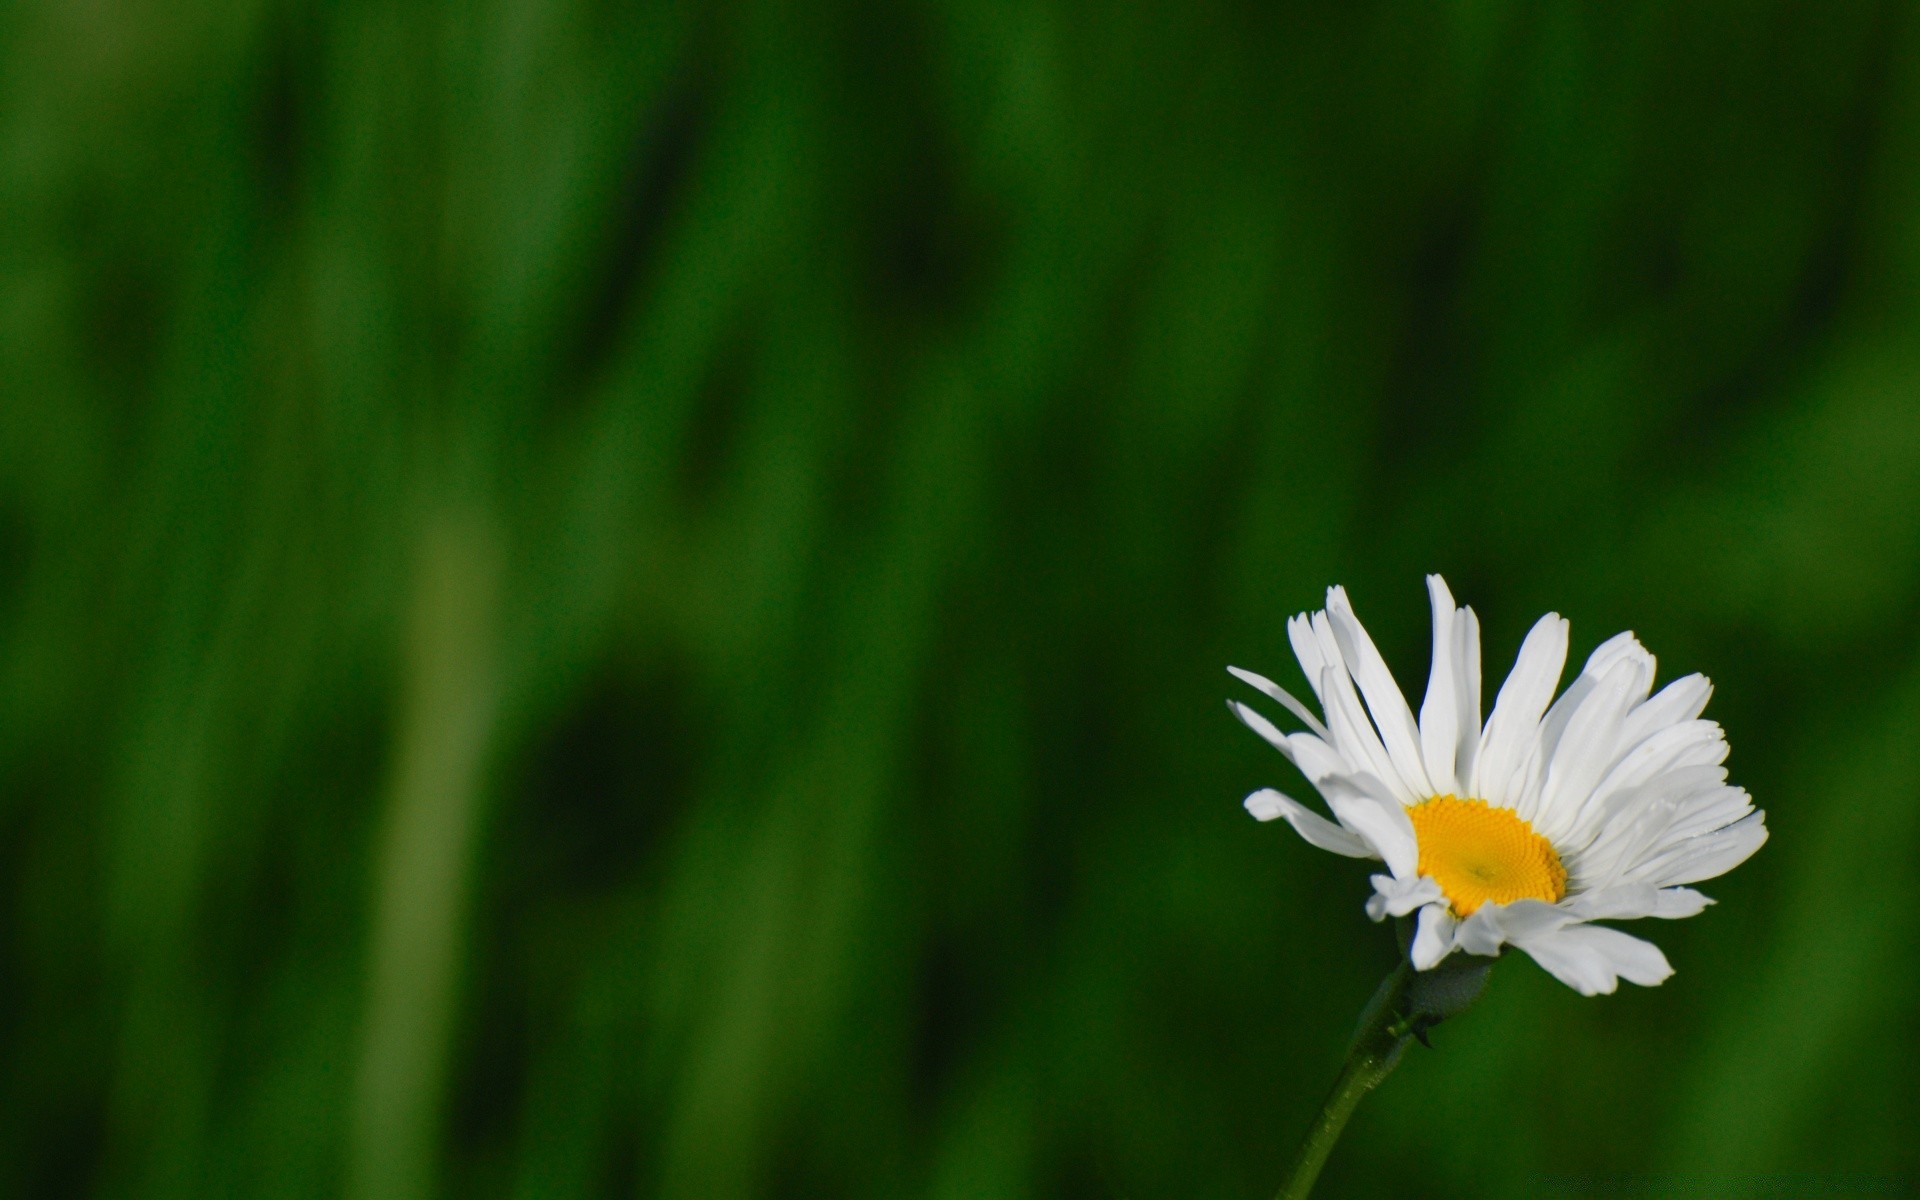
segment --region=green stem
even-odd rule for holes
[[[1410,1039],[1415,1035],[1415,1027],[1406,1014],[1414,973],[1404,960],[1379,986],[1362,1017],[1345,1064],[1330,1094],[1304,1140],[1288,1182],[1277,1195],[1276,1200],[1306,1200],[1327,1159],[1362,1097],[1391,1073]]]

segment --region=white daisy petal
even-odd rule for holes
[[[1365,700],[1369,712],[1400,778],[1418,798],[1434,795],[1435,790],[1428,777],[1422,758],[1420,732],[1403,694],[1380,653],[1355,614],[1344,588],[1330,588],[1326,611],[1344,657]]]
[[[1505,940],[1517,943],[1520,939],[1540,936],[1558,930],[1576,919],[1561,906],[1538,900],[1522,899],[1504,905],[1494,904],[1483,905],[1480,911],[1489,913]]]
[[[1415,934],[1409,949],[1409,959],[1416,970],[1427,970],[1438,964],[1454,947],[1454,934],[1457,922],[1455,917],[1444,903],[1433,903],[1420,908]]]
[[[1653,944],[1616,930],[1596,925],[1573,924],[1548,932],[1513,941],[1546,970],[1584,995],[1613,993],[1620,978],[1644,986],[1658,985],[1673,973],[1663,953]]]
[[[1617,988],[1617,972],[1611,971],[1601,953],[1578,940],[1555,934],[1535,939],[1521,948],[1554,977],[1584,995],[1610,994]]]
[[[1722,875],[1755,853],[1768,837],[1761,812],[1757,812],[1723,829],[1684,841],[1627,872],[1627,878],[1660,886],[1692,883]]]
[[[1519,810],[1521,816],[1534,824],[1551,841],[1564,835],[1617,757],[1620,728],[1630,708],[1644,693],[1650,680],[1648,664],[1632,657],[1623,657],[1611,665],[1591,689],[1585,701],[1569,713],[1563,734],[1553,749],[1535,811]]]
[[[1623,740],[1628,744],[1635,744],[1660,729],[1695,719],[1704,709],[1712,693],[1712,685],[1704,675],[1692,674],[1672,681],[1631,713],[1623,730]]]
[[[1717,765],[1727,756],[1726,742],[1717,724],[1707,721],[1690,720],[1661,729],[1631,745],[1597,784],[1563,836],[1570,845],[1583,845],[1595,835],[1592,823],[1619,810],[1610,806],[1615,797],[1687,767]],[[1623,728],[1622,744],[1629,744]]]
[[[1317,788],[1327,778],[1349,775],[1355,768],[1329,744],[1311,733],[1297,733],[1287,736],[1288,750],[1295,765]]]
[[[1291,761],[1294,756],[1289,744],[1289,735],[1284,734],[1263,715],[1246,705],[1234,700],[1227,700],[1227,708],[1241,721]]]
[[[1427,690],[1418,719],[1421,750],[1430,783],[1437,794],[1454,794],[1460,790],[1455,773],[1455,760],[1459,745],[1461,687],[1455,676],[1458,664],[1454,649],[1454,626],[1457,616],[1452,597],[1441,575],[1427,575],[1432,609],[1432,659]]]
[[[1330,780],[1343,779],[1356,773],[1353,764],[1326,742],[1310,733],[1284,734],[1261,713],[1238,701],[1228,700],[1226,705],[1234,715],[1276,749],[1318,787]]]
[[[1398,878],[1385,874],[1375,874],[1369,878],[1376,891],[1366,902],[1366,914],[1377,923],[1389,916],[1404,916],[1425,905],[1442,901],[1444,897],[1437,883],[1430,878],[1422,876]]]
[[[1623,662],[1639,663],[1645,672],[1637,694],[1632,695],[1628,704],[1629,709],[1645,700],[1654,675],[1655,659],[1640,644],[1631,632],[1623,632],[1607,640],[1594,650],[1576,679],[1548,709],[1542,720],[1540,736],[1542,748],[1548,758],[1552,756],[1573,714],[1615,666]]]
[[[1550,934],[1574,922],[1576,918],[1564,906],[1523,899],[1507,904],[1485,903],[1461,922],[1455,937],[1456,944],[1471,953],[1482,955],[1496,955],[1502,945]]]
[[[1381,857],[1364,837],[1319,815],[1293,799],[1273,789],[1263,789],[1248,796],[1244,803],[1245,809],[1259,821],[1268,821],[1283,817],[1305,841],[1321,849],[1353,858],[1377,858]]]
[[[1615,929],[1596,925],[1576,925],[1562,931],[1562,935],[1573,934],[1600,950],[1619,977],[1640,986],[1657,986],[1675,972],[1658,945]]]
[[[1469,916],[1459,922],[1455,935],[1456,945],[1465,952],[1480,956],[1493,956],[1499,953],[1506,940],[1505,935],[1499,924],[1497,911],[1500,905],[1483,905]]]
[[[1582,890],[1609,886],[1683,842],[1714,833],[1754,811],[1743,790],[1692,780],[1690,770],[1668,778],[1657,778],[1637,788],[1616,795],[1587,818],[1563,848],[1563,861]]]
[[[1298,803],[1272,789],[1263,789],[1250,794],[1243,802],[1243,808],[1258,821],[1267,822],[1285,815],[1289,806]]]
[[[1320,643],[1314,632],[1311,619],[1307,614],[1301,614],[1287,619],[1287,631],[1290,644],[1309,684],[1324,711],[1326,707],[1326,698],[1322,690],[1322,673],[1327,667],[1338,664],[1328,661],[1322,651]]]
[[[1277,684],[1262,675],[1230,665],[1227,669],[1230,674],[1260,691],[1280,703],[1305,724],[1317,735],[1324,739],[1329,737],[1328,731],[1319,719],[1297,699]]]
[[[1540,720],[1558,682],[1564,663],[1568,638],[1568,623],[1552,612],[1539,620],[1524,640],[1511,673],[1501,689],[1483,735],[1471,789],[1474,796],[1495,805],[1510,806],[1517,792],[1516,780],[1536,752]]]
[[[1662,844],[1673,843],[1714,832],[1732,825],[1754,811],[1750,797],[1741,787],[1717,786],[1687,796],[1682,802],[1673,822],[1662,837]]]
[[[1375,779],[1366,775],[1358,775],[1323,789],[1323,794],[1341,824],[1353,830],[1371,843],[1396,877],[1409,877],[1415,874],[1418,857],[1418,849],[1412,825],[1405,808]]]
[[[1394,796],[1404,804],[1416,803],[1424,797],[1412,791],[1402,779],[1362,708],[1352,682],[1344,668],[1331,665],[1322,671],[1322,690],[1327,699],[1327,721],[1336,749],[1360,770],[1368,773],[1386,783]]]
[[[1581,828],[1592,827],[1592,841],[1583,847],[1572,838],[1563,842],[1563,859],[1574,885],[1583,891],[1610,887],[1634,872],[1646,879],[1648,866],[1669,861],[1666,853],[1733,824],[1752,810],[1743,790],[1721,786],[1724,772],[1720,767],[1703,765],[1678,769],[1611,797]]]
[[[1582,920],[1623,920],[1650,917],[1677,919],[1697,915],[1714,901],[1689,887],[1659,889],[1643,884],[1629,884],[1586,893],[1570,899],[1563,907]]]
[[[1464,787],[1473,777],[1482,735],[1482,687],[1480,643],[1478,619],[1471,607],[1461,607],[1453,626],[1453,647],[1456,685],[1459,689],[1458,714],[1458,738],[1454,767],[1456,781]]]
[[[1697,915],[1717,902],[1695,889],[1681,886],[1659,888],[1656,893],[1657,902],[1655,907],[1646,912],[1645,916],[1663,919],[1686,919]],[[1618,919],[1626,919],[1624,915]]]

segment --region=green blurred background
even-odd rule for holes
[[[1322,1184],[1326,1197],[1581,1195],[1594,1174],[1742,1197],[1794,1178],[1912,1187],[1920,925],[1920,12],[1891,3],[1082,4],[981,0],[882,4],[79,0],[0,7],[0,1195],[28,1197],[1261,1197],[1275,1187],[1393,945],[1362,913],[1366,873],[1240,811],[1253,787],[1305,784],[1223,710],[1229,661],[1296,682],[1282,621],[1343,581],[1410,691],[1424,685],[1429,569],[1482,614],[1491,677],[1547,608],[1572,618],[1576,652],[1633,627],[1673,675],[1699,669],[1774,838],[1695,921],[1641,923],[1679,970],[1665,986],[1585,1000],[1512,955],[1479,1008],[1440,1030],[1362,1110]]]

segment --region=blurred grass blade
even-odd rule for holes
[[[496,633],[500,549],[483,513],[470,508],[433,513],[424,521],[405,646],[406,691],[399,724],[391,790],[374,857],[374,885],[365,1013],[350,1131],[348,1194],[356,1200],[403,1200],[431,1195],[450,1031],[461,967],[474,844],[499,700]]]

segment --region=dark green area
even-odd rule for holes
[[[1909,6],[1850,2],[1113,5],[967,0],[920,5],[98,1],[0,7],[0,1196],[1258,1198],[1275,1188],[1394,944],[1362,915],[1366,871],[1241,812],[1248,790],[1305,785],[1223,709],[1229,661],[1295,681],[1282,621],[1342,581],[1410,691],[1425,679],[1426,570],[1479,610],[1494,678],[1543,610],[1572,618],[1576,652],[1633,627],[1673,675],[1699,669],[1774,838],[1694,921],[1640,923],[1679,971],[1664,987],[1583,999],[1517,955],[1361,1109],[1322,1182],[1325,1197],[1602,1195],[1593,1176],[1702,1180],[1700,1195],[1754,1196],[1781,1174],[1913,1187],[1920,810],[1920,17]]]

